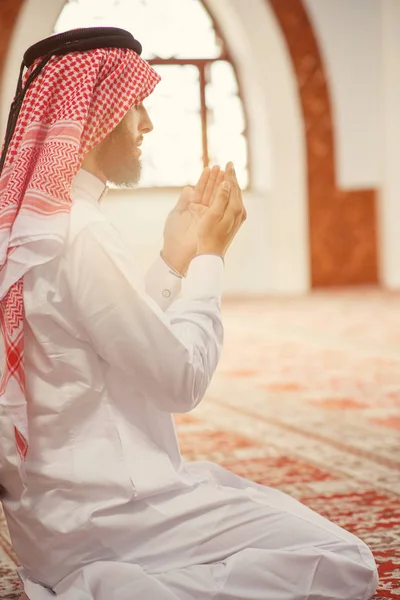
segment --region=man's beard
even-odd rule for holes
[[[106,177],[108,182],[119,187],[132,187],[138,183],[140,179],[142,166],[138,154],[138,145],[140,138],[135,138],[130,130],[126,121],[122,120],[114,130],[98,145],[96,160],[97,164]]]

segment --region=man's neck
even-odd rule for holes
[[[99,169],[97,165],[93,155],[90,153],[87,154],[82,163],[82,168],[90,173],[101,181],[106,185],[107,183],[107,179],[101,169]]]

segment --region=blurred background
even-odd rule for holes
[[[0,102],[0,127],[2,132],[14,92],[21,58],[26,48],[41,38],[76,26],[111,25],[127,28],[143,43],[143,56],[152,63],[164,79],[147,103],[156,128],[145,142],[143,179],[138,190],[112,191],[104,207],[133,248],[144,270],[159,248],[163,222],[183,185],[194,183],[204,164],[221,164],[234,159],[245,194],[249,218],[232,249],[227,264],[225,290],[228,295],[298,294],[320,287],[369,285],[400,289],[400,185],[396,162],[400,141],[400,81],[398,74],[400,3],[396,0],[100,0],[0,0],[0,68],[2,79]]]

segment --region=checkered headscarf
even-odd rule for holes
[[[22,459],[26,456],[28,445],[27,411],[24,364],[24,335],[23,276],[34,266],[48,262],[61,252],[67,233],[71,203],[70,192],[73,179],[80,167],[84,156],[112,131],[133,105],[141,103],[154,89],[160,78],[152,68],[137,53],[129,49],[102,48],[52,57],[43,70],[30,85],[25,96],[0,179],[0,323],[3,339],[3,353],[0,364],[0,403],[4,405],[14,425],[17,448]],[[41,60],[37,59],[24,76],[23,85]]]

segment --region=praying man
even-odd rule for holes
[[[0,166],[0,318],[2,342],[0,397],[0,477],[4,492],[2,500],[26,595],[31,600],[347,600],[369,600],[377,587],[377,569],[371,552],[362,541],[280,491],[252,483],[210,462],[184,462],[180,453],[172,414],[190,412],[202,401],[216,369],[223,344],[221,305],[225,254],[247,216],[233,164],[204,170],[195,188],[185,188],[165,224],[163,249],[143,280],[132,255],[100,208],[109,183],[129,187],[139,182],[141,145],[154,127],[144,105],[160,77],[140,56],[141,46],[127,31],[111,28],[90,28],[57,35],[36,44],[26,52],[10,116]]]

